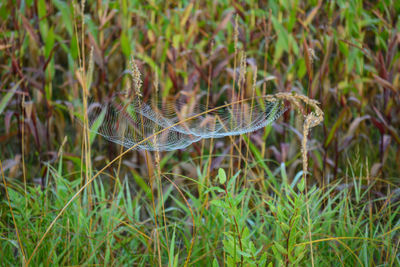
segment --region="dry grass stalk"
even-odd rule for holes
[[[158,229],[158,224],[156,210],[154,191],[153,178],[154,177],[152,169],[150,165],[149,155],[147,150],[143,152],[145,152],[145,161],[146,163],[150,186],[151,188],[152,200],[153,212],[155,224],[156,239],[158,256],[158,260],[159,266],[162,266],[161,261],[161,251],[159,234]],[[130,69],[134,88],[135,96],[140,98],[142,97],[141,90],[142,83],[140,71],[135,61],[133,56],[131,56],[130,63]],[[142,134],[144,137],[144,131],[145,133],[144,126],[143,115],[140,113],[140,117],[142,129]],[[153,134],[154,138],[156,138],[157,134]],[[157,142],[157,138],[153,141]]]
[[[207,89],[206,108],[207,110],[209,106],[210,97],[211,83],[212,70],[212,66],[211,61],[210,61],[208,69]],[[205,143],[204,139],[202,140],[201,149],[200,164],[198,165],[202,166],[202,163],[204,155],[204,151]],[[211,57],[214,46],[214,41],[211,41],[210,49],[209,53],[210,57]],[[210,152],[211,150],[211,141],[210,143]],[[208,156],[211,157],[211,154]],[[207,179],[208,181],[208,178]],[[207,199],[208,201],[208,198]]]
[[[247,69],[247,57],[246,52],[242,49],[241,53],[239,65],[239,78],[238,82],[239,86],[238,95],[238,99],[244,99],[245,85]],[[244,103],[241,103],[240,106],[241,113],[240,114],[239,123],[240,123],[244,120],[245,116],[244,112],[243,111],[243,107]],[[243,147],[242,146],[242,138],[243,137],[239,136],[239,148]],[[241,169],[241,162],[239,159],[238,164],[238,169]]]
[[[159,88],[158,84],[159,86],[159,78],[158,73],[159,72],[155,71],[155,76],[153,84],[155,89],[156,95],[157,98],[158,96]]]
[[[237,58],[238,50],[237,52],[238,43],[239,29],[238,31],[239,18],[237,13],[235,17],[235,18],[234,39],[234,60],[233,71],[232,90],[231,88],[232,92],[231,102],[235,102],[235,88],[236,76]],[[230,158],[229,177],[233,176],[233,146],[231,146],[230,151]],[[236,139],[232,138],[232,144],[235,144],[235,140]]]
[[[87,75],[86,79],[87,87],[88,92],[90,90],[93,76],[94,64],[94,57],[93,59],[94,48],[95,47],[91,46],[89,57],[89,62]],[[88,93],[87,93],[88,95],[90,94]]]
[[[25,120],[26,108],[25,95],[22,95],[22,106],[21,131],[21,146],[22,164],[23,178],[24,188],[24,192],[25,196],[27,196],[27,184],[26,175],[25,156]],[[26,207],[28,206],[27,197],[25,200],[25,203]]]
[[[238,25],[238,21],[239,17],[238,14],[236,14],[235,19],[234,37],[234,52],[236,56],[237,54],[237,50],[238,38],[239,34]]]
[[[313,119],[313,115],[312,114],[308,114],[310,115],[307,115],[305,120],[303,124],[303,131],[302,146],[301,150],[302,154],[303,172],[303,177],[305,177],[307,172],[308,167],[307,146],[307,142],[309,131],[311,127]]]
[[[251,107],[252,107],[253,107],[254,103],[254,99],[255,95],[257,78],[257,67],[255,67],[253,75],[252,92],[252,96]],[[246,186],[247,178],[247,174],[248,160],[250,148],[247,146],[245,162],[244,179],[244,183]],[[252,113],[253,109],[251,108],[250,111],[250,117],[249,119],[251,122],[252,118]],[[247,139],[250,140],[250,133],[247,134]]]
[[[165,207],[164,202],[162,185],[161,176],[160,157],[160,152],[156,150],[155,153],[155,161],[157,172],[156,171],[157,185],[157,189],[162,205],[162,210],[164,226],[165,238],[167,247],[169,248],[169,245],[167,227],[167,220],[165,214]],[[156,147],[157,145],[158,139],[158,135],[155,135],[156,130],[155,129],[153,133],[154,135],[154,143]],[[169,262],[170,260],[170,256],[169,249],[167,250]],[[157,226],[157,222],[156,220],[156,224]]]

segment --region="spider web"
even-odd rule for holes
[[[215,108],[209,107],[190,101],[169,100],[144,102],[138,97],[129,100],[119,97],[115,97],[103,104],[92,101],[88,107],[88,123],[90,130],[110,141],[121,145],[128,149],[135,145],[137,150],[160,151],[168,151],[186,148],[193,143],[208,138],[218,138],[243,134],[255,131],[270,124],[282,115],[285,110],[282,100],[251,99],[245,100],[239,103]],[[136,144],[162,130],[162,132],[138,145]]]

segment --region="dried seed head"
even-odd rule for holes
[[[318,59],[315,54],[315,50],[311,48],[308,48],[308,54],[310,63],[313,64],[314,60]]]
[[[133,84],[135,91],[136,96],[142,97],[141,90],[142,82],[141,78],[141,74],[137,65],[132,55],[130,62],[130,69],[132,77]]]
[[[81,3],[81,10],[82,14],[83,14],[85,6],[85,0],[82,0]]]
[[[302,106],[300,101],[307,105],[311,106],[314,110],[306,116],[303,126],[302,151],[303,172],[303,176],[305,179],[308,167],[307,146],[308,135],[311,128],[316,126],[322,122],[324,114],[322,110],[320,109],[318,101],[308,98],[307,96],[288,93],[278,93],[266,99],[271,99],[272,102],[275,99],[281,99],[286,100],[294,104],[298,111],[302,110]]]
[[[89,62],[88,71],[86,75],[86,81],[87,85],[86,85],[88,93],[90,90],[93,79],[94,61],[93,57],[93,53],[94,49],[92,45],[91,48],[89,58]]]
[[[246,68],[246,64],[247,58],[245,51],[242,51],[240,61],[240,70],[239,83],[245,81]]]

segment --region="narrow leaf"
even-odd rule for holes
[[[107,111],[107,109],[103,109],[101,113],[96,119],[93,123],[90,130],[90,145],[94,144],[93,143],[94,139],[98,132],[98,130],[102,124],[105,117],[105,115]]]
[[[8,103],[17,90],[20,84],[23,80],[22,78],[18,83],[15,84],[9,92],[7,92],[5,96],[1,99],[0,104],[0,114],[2,114],[2,113],[6,107]]]

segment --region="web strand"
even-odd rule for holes
[[[251,99],[244,101],[238,105],[227,106],[213,111],[211,107],[207,109],[203,105],[178,101],[165,101],[144,103],[141,99],[137,98],[126,100],[115,97],[113,99],[103,104],[92,101],[88,109],[88,117],[90,130],[102,136],[109,141],[119,144],[128,149],[158,131],[168,128],[153,140],[149,140],[139,145],[136,149],[152,151],[170,151],[185,148],[202,139],[213,138],[218,138],[243,134],[255,131],[270,124],[280,117],[285,110],[282,100],[274,100],[258,99],[252,103]],[[190,117],[194,118],[172,127],[171,126]],[[207,110],[212,110],[209,113],[197,116]]]

